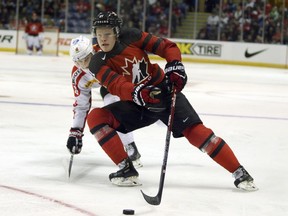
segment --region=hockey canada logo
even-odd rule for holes
[[[120,68],[124,69],[123,70],[123,75],[128,75],[132,75],[132,82],[136,84],[140,82],[148,77],[147,68],[148,70],[147,63],[143,57],[141,60],[137,60],[135,56],[133,59],[134,60],[126,59],[125,60],[126,65]],[[129,70],[130,71],[132,71],[132,74],[130,74]]]

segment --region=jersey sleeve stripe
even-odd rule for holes
[[[115,79],[119,76],[116,72],[113,76],[112,74],[112,77],[109,79],[107,87],[108,85],[109,87],[110,83],[112,83],[114,79]]]
[[[163,40],[160,38],[158,38],[156,42],[153,46],[152,49],[152,51],[154,54]]]
[[[151,33],[150,35],[149,33],[145,39],[144,39],[141,49],[145,49],[149,42],[152,37]]]
[[[110,72],[111,72],[111,69],[110,68],[106,70],[101,78],[101,83],[103,83],[104,85],[104,83],[108,77]]]

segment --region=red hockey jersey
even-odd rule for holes
[[[35,22],[30,22],[26,25],[25,29],[25,33],[27,33],[29,35],[38,36],[40,32],[41,34],[43,31],[43,26],[41,22],[39,21],[33,21]]]
[[[181,54],[179,49],[175,43],[165,38],[159,38],[148,33],[130,27],[129,29],[123,30],[119,37],[119,38],[114,47],[110,52],[105,52],[101,51],[95,54],[92,58],[89,67],[90,71],[95,74],[96,79],[104,86],[106,87],[111,94],[119,96],[123,100],[132,100],[131,92],[133,92],[134,86],[140,83],[146,83],[149,85],[155,85],[161,82],[164,77],[164,72],[158,64],[152,64],[149,59],[148,53],[153,53],[163,58],[168,62],[175,60],[181,61]]]

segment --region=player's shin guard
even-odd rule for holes
[[[116,130],[109,126],[110,124],[113,125],[113,122],[110,122],[112,118],[113,120],[111,121],[115,121],[112,114],[108,111],[104,109],[96,108],[89,113],[87,120],[88,126],[89,124],[90,131],[95,137],[98,142],[107,155],[110,157],[113,162],[117,165],[125,159],[129,157],[128,156],[124,149],[123,145],[116,131]]]
[[[185,137],[189,140],[190,143],[198,148],[203,152],[207,153],[212,159],[223,167],[230,172],[233,173],[240,165],[236,157],[233,152],[223,139],[215,135],[211,129],[207,128],[202,124],[198,124],[186,129],[185,129],[183,133]]]
[[[28,55],[32,55],[33,51],[33,46],[28,46],[27,49],[27,53]]]

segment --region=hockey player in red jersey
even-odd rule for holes
[[[27,50],[27,54],[32,55],[34,48],[36,49],[38,55],[42,55],[43,41],[44,40],[43,33],[43,26],[41,22],[38,18],[37,14],[34,12],[33,11],[31,20],[28,20],[28,22],[26,26],[25,27],[25,33],[24,38],[26,41]]]
[[[74,92],[75,102],[73,106],[74,115],[72,124],[67,142],[67,147],[71,154],[80,154],[82,147],[82,143],[83,131],[85,126],[86,118],[91,107],[92,99],[92,88],[96,88],[100,86],[98,82],[88,68],[92,55],[98,51],[99,51],[99,47],[97,45],[93,46],[90,40],[85,37],[81,36],[76,38],[72,39],[70,47],[70,55],[75,64],[72,69],[72,73],[71,75],[72,81],[72,85]],[[142,165],[140,159],[141,156],[138,150],[134,141],[133,132],[125,134],[118,133],[124,145],[124,147],[135,167],[141,167]],[[106,105],[119,101],[119,97],[112,95],[102,85],[100,92],[104,102],[104,105]]]
[[[164,38],[159,38],[148,33],[133,28],[121,29],[122,20],[113,12],[100,12],[94,20],[93,25],[93,31],[97,39],[97,42],[102,51],[96,53],[90,61],[89,68],[101,85],[105,86],[110,93],[120,97],[120,101],[114,103],[100,108],[95,108],[89,113],[87,120],[90,130],[102,148],[115,164],[119,166],[119,171],[109,174],[109,179],[113,184],[130,186],[137,185],[139,175],[123,148],[122,142],[116,132],[119,131],[125,133],[150,125],[160,119],[167,126],[171,97],[171,86],[173,85],[176,89],[177,95],[174,121],[172,131],[175,138],[184,136],[191,144],[210,156],[214,161],[231,173],[235,178],[234,184],[238,188],[248,191],[252,191],[257,190],[252,178],[246,170],[239,162],[227,143],[210,129],[205,126],[192,106],[181,91],[184,87],[187,81],[187,77],[184,66],[181,62],[181,54],[176,44],[169,40]],[[151,64],[147,53],[153,53],[165,59],[167,63],[164,70],[157,64]]]

